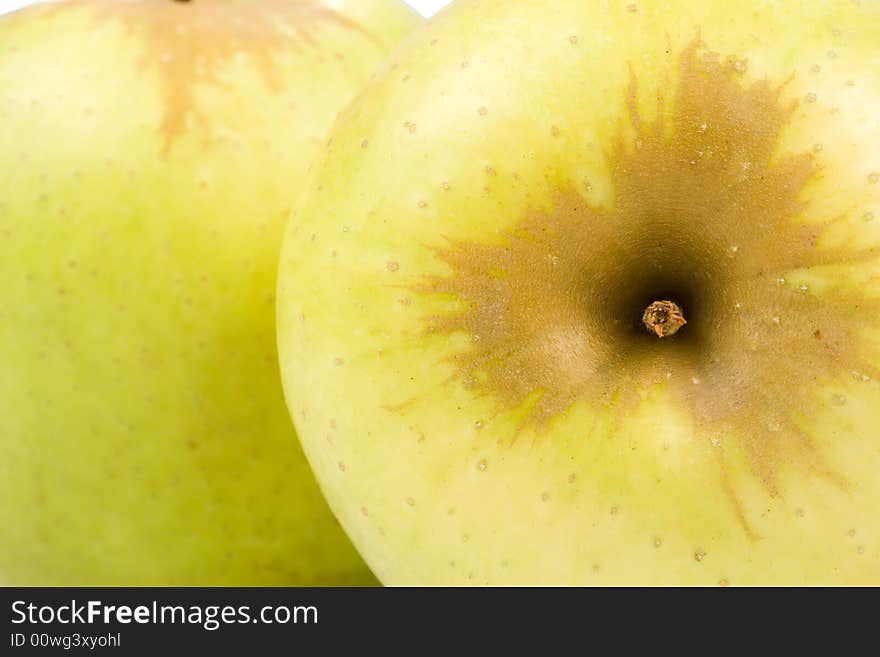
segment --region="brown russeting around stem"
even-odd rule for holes
[[[623,418],[650,393],[661,394],[692,421],[692,434],[719,454],[725,487],[749,536],[753,536],[737,493],[744,479],[726,479],[738,454],[771,497],[783,495],[786,471],[801,470],[843,489],[847,484],[803,421],[817,406],[838,409],[840,386],[880,378],[869,340],[880,306],[870,287],[849,282],[839,272],[869,268],[879,255],[877,245],[827,239],[839,225],[853,221],[857,209],[826,217],[809,210],[810,191],[827,165],[816,150],[788,150],[780,145],[788,125],[797,119],[798,103],[758,71],[748,75],[740,57],[714,52],[697,38],[676,55],[677,82],[657,98],[656,117],[648,119],[639,110],[640,81],[632,74],[628,87],[620,90],[629,118],[605,148],[612,196],[607,206],[593,204],[573,182],[553,189],[551,207],[523,207],[521,215],[486,242],[449,240],[435,251],[450,273],[424,278],[413,289],[458,300],[456,309],[425,317],[426,333],[470,337],[450,360],[455,376],[465,385],[497,400],[498,413],[514,411],[539,438],[575,407],[614,415],[609,433],[624,427]],[[688,327],[673,339],[658,340],[643,327],[643,313],[653,302],[671,299],[687,313]],[[814,288],[791,277],[807,270],[825,281]],[[592,429],[584,426],[577,439],[587,440]]]

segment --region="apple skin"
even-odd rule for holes
[[[463,0],[442,12],[403,47],[338,120],[284,238],[278,289],[279,349],[286,396],[304,448],[331,506],[363,556],[384,584],[719,585],[880,583],[880,221],[880,11],[876,3],[714,2],[687,0],[622,2]],[[647,305],[668,293],[682,295],[687,325],[667,342],[634,325]]]
[[[31,7],[0,20],[0,372],[0,582],[23,585],[358,585],[376,583],[328,509],[303,456],[283,401],[276,351],[274,312],[275,275],[283,227],[309,166],[338,110],[351,99],[388,51],[420,21],[408,7],[393,0],[326,2],[116,2],[111,0]]]

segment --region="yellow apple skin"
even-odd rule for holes
[[[304,448],[332,508],[375,574],[386,584],[721,585],[880,584],[880,113],[880,8],[874,3],[535,0],[521,3],[463,0],[431,20],[341,116],[285,236],[279,275],[279,345],[285,393]],[[674,337],[659,339],[632,322],[666,293],[683,295],[686,324]]]
[[[392,0],[219,2],[120,2],[95,0],[29,8],[0,19],[0,423],[0,583],[23,585],[339,585],[376,583],[326,505],[303,456],[284,404],[276,355],[274,311],[275,277],[283,227],[309,166],[338,110],[352,98],[380,60],[418,21],[404,4]]]

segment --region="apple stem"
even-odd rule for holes
[[[687,323],[684,317],[681,309],[675,302],[667,300],[660,300],[652,303],[646,308],[643,314],[642,321],[645,327],[651,332],[662,338],[674,335],[679,329]]]

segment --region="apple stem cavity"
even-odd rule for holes
[[[668,337],[673,335],[683,326],[687,323],[683,315],[681,308],[675,302],[667,300],[655,301],[648,305],[643,314],[642,321],[647,330],[655,334],[660,338]]]

